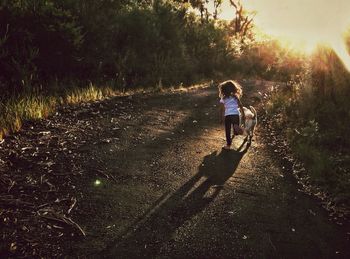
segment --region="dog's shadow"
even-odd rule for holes
[[[160,200],[151,208],[110,246],[99,256],[106,258],[116,258],[153,257],[158,254],[164,242],[171,240],[174,232],[182,226],[186,222],[202,211],[205,207],[215,199],[224,187],[225,182],[234,174],[242,158],[247,151],[250,145],[246,138],[237,150],[226,150],[216,151],[204,157],[203,161],[200,165],[196,174],[186,182],[171,195]]]

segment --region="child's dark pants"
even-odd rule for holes
[[[234,129],[233,125],[239,125],[239,115],[229,115],[225,116],[225,125],[226,141],[228,146],[230,146],[232,144],[231,131],[231,125],[233,129]]]

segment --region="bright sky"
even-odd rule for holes
[[[350,56],[346,51],[343,42],[343,33],[350,28],[350,0],[258,0],[242,0],[243,6],[249,10],[256,11],[257,13],[254,19],[256,25],[264,32],[270,35],[276,36],[282,39],[291,41],[299,44],[303,44],[307,51],[311,50],[319,43],[325,43],[331,45],[344,62],[346,66],[350,69]],[[229,0],[223,0],[222,11],[219,18],[226,19],[232,19],[234,16],[234,8],[229,4]]]

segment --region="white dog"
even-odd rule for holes
[[[244,133],[247,134],[249,141],[251,140],[254,134],[254,131],[257,124],[257,113],[253,106],[250,106],[250,108],[243,107],[243,109],[245,116],[245,122]]]

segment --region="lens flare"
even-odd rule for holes
[[[98,186],[101,185],[101,181],[97,179],[94,181],[94,186]]]

